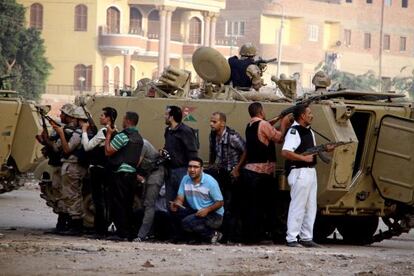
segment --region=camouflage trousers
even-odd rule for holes
[[[53,212],[56,213],[61,213],[65,211],[60,207],[58,203],[61,198],[61,167],[51,167],[52,169],[50,173],[51,173],[51,177],[50,182],[48,179],[44,179],[43,181],[39,183],[41,188],[41,197],[46,200],[46,204],[51,207],[53,208]]]
[[[68,214],[74,219],[80,219],[83,217],[82,184],[83,179],[86,174],[87,170],[78,164],[76,163],[63,163],[61,173],[62,177],[61,186],[61,197],[58,203],[59,208],[62,208],[63,212]]]

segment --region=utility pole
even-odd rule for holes
[[[384,12],[385,0],[382,0],[381,3],[381,13],[380,32],[380,36],[379,55],[379,92],[382,92],[382,63],[383,45],[383,34],[384,16]]]
[[[283,33],[284,25],[284,7],[281,3],[277,2],[274,0],[272,0],[271,3],[277,5],[281,8],[281,23],[279,31],[278,42],[278,53],[277,68],[276,77],[279,78],[280,69],[281,69],[282,50]]]

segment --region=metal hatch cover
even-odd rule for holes
[[[372,175],[381,194],[384,198],[394,200],[412,205],[414,202],[414,120],[407,119],[393,116],[384,116],[381,121],[378,139],[376,147],[372,170]]]

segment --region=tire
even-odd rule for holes
[[[314,226],[314,230],[313,237],[314,241],[320,243],[320,242],[324,242],[326,241],[328,236],[332,234],[336,228],[337,224],[337,217],[331,216],[329,216],[317,215]]]
[[[360,216],[358,217],[348,217],[340,218],[338,224],[338,228],[337,226],[339,232],[343,237],[344,242],[352,244],[361,245],[365,245],[373,243],[373,236],[378,228],[379,218],[374,216]]]

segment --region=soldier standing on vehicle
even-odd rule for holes
[[[170,210],[176,214],[176,218],[180,221],[182,227],[185,232],[194,234],[197,241],[210,243],[216,241],[218,234],[215,230],[221,226],[224,212],[223,204],[223,198],[217,181],[211,176],[203,172],[203,160],[197,157],[191,158],[188,164],[188,174],[182,180],[175,201],[170,202]]]
[[[83,178],[86,174],[86,168],[81,165],[82,159],[86,156],[82,155],[83,149],[81,145],[81,130],[78,121],[81,120],[87,120],[86,115],[81,107],[77,107],[73,110],[72,117],[76,119],[68,124],[72,131],[71,135],[64,127],[60,127],[51,122],[52,126],[60,137],[63,153],[61,174],[62,172],[62,202],[66,211],[70,215],[69,230],[62,233],[68,235],[78,235],[82,233],[83,223],[82,183]]]
[[[313,94],[311,95],[322,95],[328,92],[327,89],[331,84],[331,80],[326,73],[322,71],[318,71],[315,75],[312,80],[312,83],[315,87],[315,91],[311,93]]]
[[[109,158],[109,164],[112,170],[113,186],[112,192],[113,200],[113,218],[117,231],[117,238],[112,238],[119,240],[127,240],[132,241],[136,236],[136,230],[134,227],[133,207],[136,181],[136,170],[143,146],[143,140],[136,127],[140,118],[137,113],[129,111],[125,115],[123,121],[123,130],[111,139],[112,135],[115,130],[113,126],[107,125],[107,130],[105,144],[105,153]]]
[[[117,116],[117,110],[111,107],[104,107],[99,118],[100,124],[104,126],[97,133],[93,138],[89,139],[87,131],[88,131],[89,123],[84,123],[82,126],[82,144],[84,149],[88,154],[90,164],[89,169],[92,198],[95,207],[94,226],[98,238],[102,238],[106,235],[108,227],[110,223],[108,197],[109,181],[110,175],[107,170],[107,158],[105,154],[106,125],[114,126]]]
[[[228,60],[231,70],[231,76],[230,80],[234,88],[241,90],[250,90],[251,87],[258,91],[263,84],[261,77],[261,71],[259,67],[254,63],[254,58],[256,55],[256,49],[250,42],[241,46],[239,53],[240,54],[240,58],[236,56],[230,57]]]
[[[58,214],[58,217],[56,227],[52,232],[57,234],[68,230],[68,225],[70,217],[66,209],[60,201],[62,197],[62,185],[61,168],[62,164],[61,160],[62,156],[62,151],[61,142],[59,136],[56,132],[50,136],[48,136],[47,131],[43,130],[42,134],[36,137],[40,143],[46,146],[42,149],[42,153],[49,159],[48,164],[52,167],[53,171],[51,176],[52,184],[51,182],[50,192],[46,192],[46,200],[53,203],[53,211]],[[72,121],[75,120],[72,116],[75,105],[68,103],[62,106],[60,110],[61,111],[60,116],[61,123],[64,125],[65,133],[69,131],[70,135],[73,131],[70,127]]]
[[[170,201],[175,199],[182,178],[186,175],[188,162],[192,158],[197,157],[197,146],[195,134],[193,129],[181,122],[183,116],[181,108],[177,106],[168,106],[165,113],[165,122],[167,126],[164,133],[165,141],[164,149],[168,152],[172,159],[168,163],[168,169],[166,181],[166,200]]]
[[[316,155],[302,155],[302,153],[316,145],[314,133],[310,127],[313,119],[313,115],[310,107],[303,105],[298,105],[293,112],[295,121],[292,126],[287,132],[282,150],[282,155],[286,160],[286,168],[288,172],[288,181],[290,188],[291,201],[289,207],[287,226],[287,235],[286,237],[287,245],[291,247],[301,247],[301,245],[308,247],[320,247],[313,240],[313,230],[317,209],[317,178],[315,166],[316,164]],[[297,238],[298,234],[300,238],[298,242]]]
[[[282,137],[281,132],[275,129],[270,123],[265,120],[265,113],[262,106],[259,102],[255,102],[249,105],[248,109],[251,119],[246,128],[245,134],[246,136],[246,164],[242,172],[243,194],[243,202],[245,203],[243,213],[243,230],[246,243],[255,243],[260,241],[263,237],[265,225],[265,217],[268,223],[271,223],[271,229],[273,235],[275,232],[275,221],[274,206],[272,206],[273,198],[276,189],[273,175],[275,171],[276,159],[275,143],[281,141]]]
[[[209,168],[204,171],[214,177],[219,183],[224,199],[224,203],[225,213],[222,227],[223,231],[223,236],[220,242],[225,242],[229,241],[236,236],[237,221],[239,212],[241,207],[240,200],[240,189],[239,181],[240,169],[245,160],[245,153],[246,147],[244,139],[234,130],[226,125],[226,115],[221,112],[215,112],[211,115],[210,122],[211,131],[209,141],[210,141],[209,152]]]

